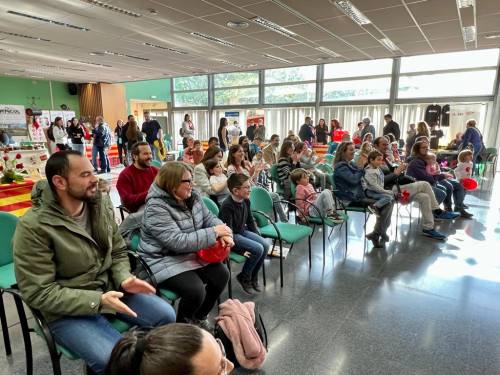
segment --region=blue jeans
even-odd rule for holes
[[[439,204],[444,203],[447,197],[447,192],[446,187],[443,186],[438,184],[436,184],[432,186],[432,189],[434,193],[436,199],[438,203]]]
[[[72,149],[76,151],[78,151],[83,155],[85,156],[85,145],[83,144],[78,144],[72,143],[71,146]]]
[[[97,146],[93,145],[92,146],[92,164],[93,166],[95,171],[99,170],[98,169],[97,160],[98,150]]]
[[[452,207],[452,203],[451,199],[452,195],[455,205],[455,211],[459,211],[463,209],[463,204],[465,196],[465,189],[461,183],[457,180],[452,178],[453,179],[446,179],[439,182],[439,185],[445,187],[447,192],[447,196],[445,201],[445,205]]]
[[[100,374],[104,372],[113,348],[122,335],[113,328],[105,316],[98,314],[93,315],[66,316],[49,324],[51,331],[57,342],[64,346],[83,359],[93,371]],[[122,320],[134,325],[150,327],[158,327],[175,321],[175,313],[172,306],[158,296],[139,293],[125,296],[122,301],[138,314],[137,318],[127,315],[118,313],[117,317]]]
[[[159,155],[158,150],[156,146],[152,144],[149,144],[153,155],[153,158],[156,160],[161,161],[159,157]]]
[[[389,203],[393,202],[394,200],[394,193],[389,194],[379,193],[372,190],[367,189],[366,191],[365,189],[365,195],[369,198],[375,199],[378,201],[374,203],[378,209],[384,206]]]
[[[99,153],[99,157],[100,167],[102,172],[109,172],[110,170],[110,163],[108,155],[105,147],[97,147],[98,153]]]
[[[267,254],[269,247],[268,241],[259,235],[250,231],[246,230],[241,234],[233,234],[235,245],[245,251],[250,253],[250,258],[247,259],[242,270],[243,279],[258,280],[258,273]]]

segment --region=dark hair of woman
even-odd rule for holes
[[[227,163],[228,167],[230,165],[237,167],[236,162],[234,156],[235,153],[239,151],[243,147],[240,145],[234,145],[230,147],[228,155]],[[240,164],[240,165],[242,168],[246,168],[245,165],[245,159],[243,158]]]
[[[418,141],[420,142],[415,142],[415,143],[412,148],[411,153],[413,155],[414,155],[420,159],[425,161],[425,154],[424,156],[421,152],[421,149],[424,144],[427,145],[427,143]]]
[[[220,121],[218,130],[220,130],[225,126],[227,125],[227,118],[223,117],[219,119],[221,120]]]
[[[294,150],[294,152],[298,153],[302,152],[303,148],[308,146],[303,142],[299,142],[296,146]]]
[[[242,145],[244,139],[249,137],[245,136],[240,136],[238,140],[238,144],[241,145]]]
[[[287,140],[283,142],[283,143],[280,150],[280,154],[279,157],[282,158],[287,158],[290,156],[287,152],[289,148],[293,148],[293,144],[292,141],[288,140]]]
[[[139,131],[137,126],[137,122],[134,120],[130,120],[129,123],[128,130],[127,128],[126,135],[127,139],[132,140],[136,140],[138,137]]]
[[[220,161],[216,158],[212,158],[203,162],[203,164],[208,174],[211,175],[211,173],[210,171],[218,165],[219,165]]]
[[[189,114],[185,114],[184,119],[184,121],[187,121],[188,120],[188,116],[189,117],[191,116]]]
[[[201,161],[201,163],[203,163],[207,160],[214,158],[222,151],[219,147],[215,146],[210,146],[205,152]]]
[[[112,352],[105,374],[110,375],[192,375],[194,371],[192,360],[201,350],[204,338],[200,329],[196,326],[185,324],[169,324],[149,331],[138,329],[126,335],[117,342]]]
[[[345,142],[341,142],[337,148],[335,153],[335,157],[333,163],[335,165],[339,162],[343,161],[347,161],[345,158],[345,151],[346,153],[348,147],[351,145],[354,147],[354,143],[350,141],[343,141]]]

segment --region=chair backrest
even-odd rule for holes
[[[219,212],[219,209],[216,204],[212,199],[208,197],[202,196],[202,199],[205,205],[209,210],[210,212],[216,216],[218,216]]]
[[[163,164],[160,161],[156,160],[152,160],[152,165],[158,168],[162,168]]]
[[[497,155],[498,153],[497,148],[493,147],[488,147],[486,150],[486,152],[490,155]]]
[[[323,155],[323,156],[325,160],[329,165],[333,165],[334,155],[330,154],[327,154]]]
[[[296,188],[296,184],[292,182],[291,183],[291,193],[293,198],[295,198]]]
[[[277,164],[273,164],[271,167],[270,171],[271,179],[278,184],[278,186],[282,187],[282,183],[279,177],[277,168]]]
[[[137,252],[137,249],[139,244],[140,238],[140,234],[138,233],[134,233],[131,237],[130,244],[130,248],[133,252]]]
[[[273,208],[273,202],[271,197],[268,191],[263,188],[259,187],[253,187],[251,191],[249,199],[251,204],[251,209],[254,210],[261,211],[268,215],[270,214]],[[254,217],[259,227],[262,227],[269,224],[268,219],[258,214],[253,216]]]
[[[10,213],[1,211],[0,212],[0,266],[2,266],[13,262],[12,245],[12,239],[15,232],[16,226],[19,220],[16,216]]]
[[[317,167],[320,170],[324,173],[328,175],[331,184],[333,189],[335,189],[334,179],[333,174],[333,169],[331,165],[327,164],[318,164]]]
[[[164,139],[165,141],[170,142],[172,137],[171,134],[167,133],[166,135],[165,133]]]

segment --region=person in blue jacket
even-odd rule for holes
[[[474,174],[476,162],[476,158],[481,151],[483,146],[483,138],[481,133],[476,127],[477,122],[473,119],[469,119],[466,124],[467,128],[465,132],[464,132],[462,136],[461,143],[465,148],[469,143],[473,145],[474,149],[473,160],[473,174]]]

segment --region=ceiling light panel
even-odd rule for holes
[[[396,51],[400,49],[388,38],[383,38],[378,40],[388,49],[392,51]]]
[[[96,0],[78,0],[85,3],[103,8],[120,14],[137,18],[142,16],[141,14],[121,8],[113,6],[103,2]]]
[[[84,72],[87,70],[81,69],[79,69],[67,67],[56,66],[54,65],[42,64],[42,66],[52,68],[67,70],[76,71],[80,71]]]
[[[287,29],[268,20],[260,17],[252,19],[254,22],[273,31],[277,32],[281,34],[289,37],[293,37],[297,35],[297,34]]]
[[[137,56],[136,56],[125,54],[120,53],[116,52],[109,51],[105,51],[104,53],[109,55],[113,55],[117,56],[130,58],[145,61],[150,61],[150,59]]]
[[[180,54],[187,55],[188,53],[184,51],[172,48],[162,46],[153,44],[146,42],[142,42],[143,45],[155,48],[161,49]]]
[[[0,34],[1,34],[18,37],[35,40],[47,42],[51,42],[51,40],[43,38],[31,36],[15,33],[3,31],[0,30]]]
[[[44,22],[55,25],[67,27],[75,29],[82,31],[90,31],[89,29],[82,27],[53,20],[48,19],[19,12],[8,10],[7,13],[36,20],[43,22]]]
[[[267,58],[270,59],[281,62],[289,64],[292,64],[292,62],[288,60],[282,58],[267,54],[262,55],[262,56]]]
[[[349,1],[345,0],[329,0],[331,4],[335,6],[342,12],[353,20],[359,25],[366,25],[371,23],[371,21],[359,10]]]
[[[474,26],[467,26],[462,28],[463,37],[465,42],[472,42],[476,41],[476,27]]]
[[[106,67],[111,68],[112,66],[104,64],[97,63],[85,61],[70,59],[67,61],[71,62],[75,62],[85,64],[97,66]]]
[[[316,50],[323,52],[337,58],[340,57],[342,56],[333,51],[329,49],[322,47],[317,47]]]
[[[202,33],[194,32],[190,32],[189,34],[205,40],[206,40],[220,44],[231,47],[235,47],[234,43],[228,42],[224,40],[208,35]]]
[[[457,4],[459,8],[466,8],[475,6],[475,0],[457,0]]]

